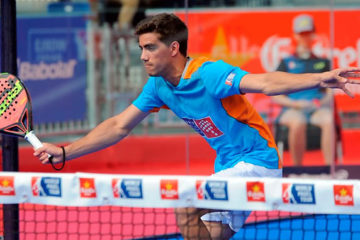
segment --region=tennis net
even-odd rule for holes
[[[20,173],[2,172],[0,176],[0,200],[2,204],[19,203],[19,239],[33,240],[52,239],[106,240],[115,239],[182,239],[175,217],[174,208],[190,207],[229,210],[251,210],[252,212],[241,230],[232,237],[232,239],[342,239],[360,239],[360,206],[360,182],[356,180],[273,179],[269,178],[219,178],[199,176],[154,176],[95,174],[80,173],[69,174]],[[1,218],[3,223],[12,219]],[[6,229],[0,228],[2,236]]]

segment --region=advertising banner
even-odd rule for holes
[[[32,100],[34,123],[63,122],[73,120],[86,120],[86,44],[86,20],[82,17],[58,17],[50,16],[48,17],[24,17],[18,18],[17,24],[18,66],[18,76],[25,84],[29,90]]]
[[[183,13],[177,13],[181,18],[186,21],[189,27],[189,53],[191,57],[206,56],[215,59],[222,59],[231,64],[239,66],[243,69],[253,73],[276,71],[281,59],[294,51],[294,43],[292,27],[293,18],[300,14],[305,13],[313,16],[316,30],[316,37],[313,47],[314,53],[320,57],[326,57],[332,60],[334,68],[352,66],[360,66],[360,31],[351,31],[351,27],[360,24],[360,10],[336,10],[332,14],[328,9],[304,10],[300,11],[288,10],[265,11],[261,10],[222,10],[216,11],[212,10],[206,11],[189,11],[188,16]],[[357,95],[352,99],[339,90],[335,91],[338,108],[343,111],[360,111],[360,86],[350,86],[350,90]],[[259,94],[248,94],[248,98],[260,112],[267,112],[271,109],[269,97]],[[331,28],[331,19],[334,19],[334,27]]]
[[[199,176],[123,175],[93,174],[85,173],[67,174],[3,172],[0,176],[0,202],[4,204],[25,203],[43,204],[57,206],[110,206],[166,208],[187,207],[229,210],[257,210],[264,211],[275,210],[306,213],[345,214],[360,214],[360,180],[299,179],[289,178],[219,178]]]

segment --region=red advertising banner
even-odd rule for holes
[[[313,46],[314,54],[332,59],[333,67],[360,66],[360,32],[351,27],[360,25],[360,10],[336,10],[332,13],[327,9],[306,10],[302,11],[282,10],[265,11],[261,10],[228,10],[218,11],[213,9],[208,11],[189,11],[187,17],[183,12],[178,14],[189,25],[189,55],[193,57],[206,56],[216,59],[222,59],[231,64],[236,65],[249,72],[256,73],[275,71],[282,57],[292,53],[294,46],[292,23],[294,17],[304,12],[313,16],[316,29],[316,39]],[[335,90],[337,104],[340,111],[360,111],[360,87],[351,85],[350,90],[357,95],[354,100],[340,91]],[[248,98],[260,112],[267,112],[271,109],[269,97],[259,94],[248,94]],[[334,25],[331,32],[331,19],[333,19]]]

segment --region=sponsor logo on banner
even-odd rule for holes
[[[360,51],[360,39],[354,39],[354,46],[347,46],[343,48],[340,48],[336,46],[331,48],[328,37],[318,35],[314,42],[312,49],[315,55],[319,57],[329,58],[329,52],[333,53],[334,62],[337,63],[337,67],[347,67],[353,65],[360,65],[360,58],[358,58]],[[291,38],[287,37],[280,37],[276,35],[272,35],[267,38],[264,42],[260,50],[260,58],[262,67],[267,71],[275,71],[281,60],[281,59],[293,53],[291,42],[292,44]]]
[[[316,202],[314,190],[314,185],[312,184],[297,184],[283,183],[282,186],[282,195],[283,203],[292,204],[315,204]]]
[[[353,185],[334,185],[333,189],[334,193],[334,197],[335,205],[346,206],[354,206],[353,189]]]
[[[124,179],[114,178],[116,179],[112,179],[112,183],[113,195],[115,198],[134,199],[142,199],[143,197],[142,184],[142,180],[140,179]]]
[[[93,178],[79,178],[80,184],[80,197],[83,198],[95,198],[97,197],[95,185],[95,179]]]
[[[197,132],[202,136],[208,138],[215,138],[223,135],[223,131],[222,133],[216,126],[210,117],[205,117],[205,118],[194,120],[196,119],[183,118],[184,121],[189,125]]]
[[[232,86],[233,84],[233,82],[235,75],[234,73],[230,73],[226,79],[225,82],[226,85]]]
[[[222,200],[227,201],[228,199],[228,193],[227,186],[228,186],[226,181],[210,180],[206,181],[202,180],[197,180],[196,183],[197,198],[200,200]]]
[[[257,182],[247,182],[246,187],[247,185],[247,200],[250,202],[265,202],[265,191],[264,184],[265,183],[256,181]]]
[[[12,176],[4,176],[0,177],[0,196],[14,196],[15,194],[14,181],[14,177]]]
[[[160,181],[160,187],[161,195],[161,199],[167,199],[172,200],[179,199],[178,190],[178,180],[166,180],[164,179]]]
[[[42,60],[39,64],[27,62],[18,62],[19,66],[19,74],[20,78],[24,81],[29,80],[33,80],[37,81],[50,79],[50,80],[62,78],[70,78],[74,77],[74,73],[77,62],[75,59],[71,59],[65,62],[61,61],[54,63],[44,63]]]
[[[61,189],[61,178],[55,177],[32,177],[31,180],[31,187],[33,196],[40,197],[60,197],[62,196]]]

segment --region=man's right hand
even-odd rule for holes
[[[43,146],[39,148],[34,151],[34,156],[39,158],[40,162],[43,164],[48,164],[50,163],[49,159],[49,155],[53,157],[52,161],[54,164],[63,162],[63,153],[61,148],[49,143],[43,143]]]

